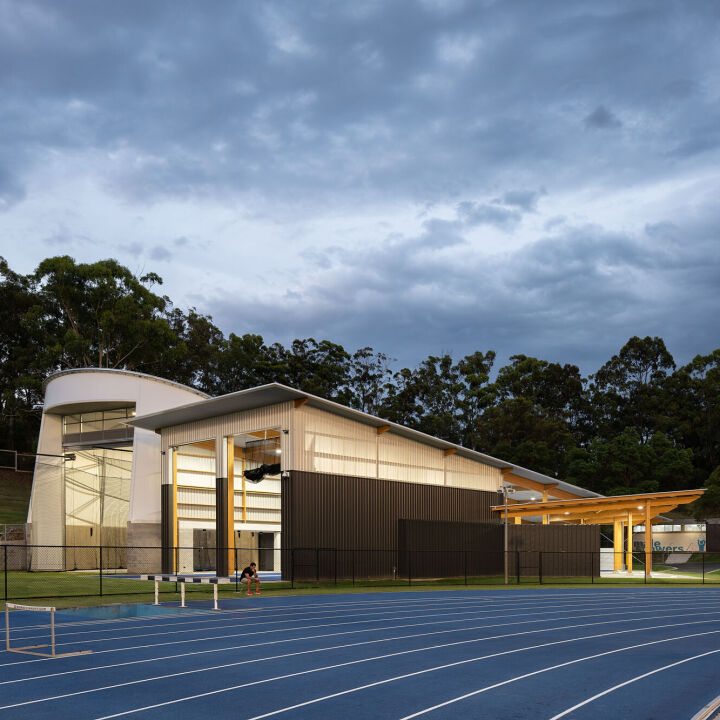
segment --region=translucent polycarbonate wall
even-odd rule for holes
[[[64,465],[65,541],[66,546],[124,546],[126,542],[131,480],[132,452],[129,448],[90,448],[72,450],[73,459],[68,459]],[[82,569],[95,559],[72,556],[66,558],[66,568]],[[122,564],[122,558],[114,558],[114,564]]]
[[[267,474],[257,483],[244,478],[244,472],[261,466],[279,464],[280,433],[274,428],[236,436],[234,464],[234,513],[238,529],[242,529],[242,523],[250,525],[259,524],[278,525],[274,530],[279,530],[281,505],[280,494],[280,473]],[[216,503],[215,490],[216,479],[214,442],[207,441],[201,443],[179,446],[177,450],[178,519],[183,527],[193,526],[198,527],[214,523]]]
[[[294,462],[291,469],[326,474],[376,478],[396,481],[492,491],[496,491],[502,481],[500,471],[496,468],[475,460],[446,453],[443,449],[396,434],[391,430],[379,433],[377,428],[318,409],[305,406],[295,410],[292,429],[293,433]]]

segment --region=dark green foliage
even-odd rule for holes
[[[708,491],[696,511],[720,514],[720,348],[678,369],[660,337],[632,338],[589,379],[574,366],[517,354],[491,378],[496,353],[477,351],[455,362],[450,355],[430,356],[415,367],[391,371],[391,358],[366,346],[352,353],[329,340],[296,339],[287,347],[279,343],[267,345],[260,334],[224,335],[208,316],[174,307],[170,299],[152,292],[163,281],[153,273],[138,277],[113,259],[83,265],[66,256],[45,259],[30,276],[16,275],[0,257],[0,447],[32,452],[37,435],[43,382],[53,371],[74,367],[102,367],[144,371],[218,395],[273,382],[285,384],[605,494],[696,488],[707,480]]]
[[[697,518],[720,517],[720,464],[708,477],[705,483],[707,489],[704,495],[697,501],[693,505],[694,514]]]

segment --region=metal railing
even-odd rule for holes
[[[13,450],[0,449],[0,469],[11,470],[18,472],[25,472],[32,473],[34,470],[35,459],[36,455],[33,453],[24,453]]]
[[[230,554],[235,570],[229,576],[235,581],[220,588],[223,593],[242,590],[240,572],[252,561],[258,564],[264,591],[337,587],[433,586],[438,587],[504,585],[505,552],[499,551],[457,550],[380,550],[317,548],[229,548],[220,551]],[[141,574],[214,574],[217,550],[213,547],[192,547],[170,548],[164,553],[162,547],[88,546],[44,546],[0,543],[0,600],[100,596],[129,597],[153,593],[153,583],[138,579]],[[613,553],[593,551],[564,552],[552,551],[507,551],[509,583],[514,585],[533,584],[720,584],[720,554],[653,552],[651,572],[645,573],[645,552],[618,553],[621,571],[603,570],[604,562],[614,561]],[[177,593],[177,583],[161,584],[161,593]],[[188,585],[188,592],[207,592],[207,585]],[[632,569],[623,565],[631,557]],[[268,577],[262,570],[274,571]]]

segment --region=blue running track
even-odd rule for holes
[[[720,694],[720,589],[667,588],[603,589],[468,590],[221,599],[221,611],[214,612],[199,602],[185,612],[99,621],[57,611],[57,653],[91,649],[93,654],[54,659],[0,652],[0,719],[33,718],[250,718],[374,720],[381,718],[462,718],[689,719]],[[16,611],[11,614],[13,645],[26,645],[47,642],[49,617],[44,614]]]

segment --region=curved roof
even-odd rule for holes
[[[161,383],[196,394],[199,398],[206,399],[210,397],[208,394],[189,386],[180,383],[144,373],[120,369],[100,368],[89,367],[87,368],[74,368],[58,371],[52,374],[45,379],[42,386],[44,391],[50,382],[60,377],[73,374],[88,373],[97,373],[121,375],[125,375],[149,380]]]

